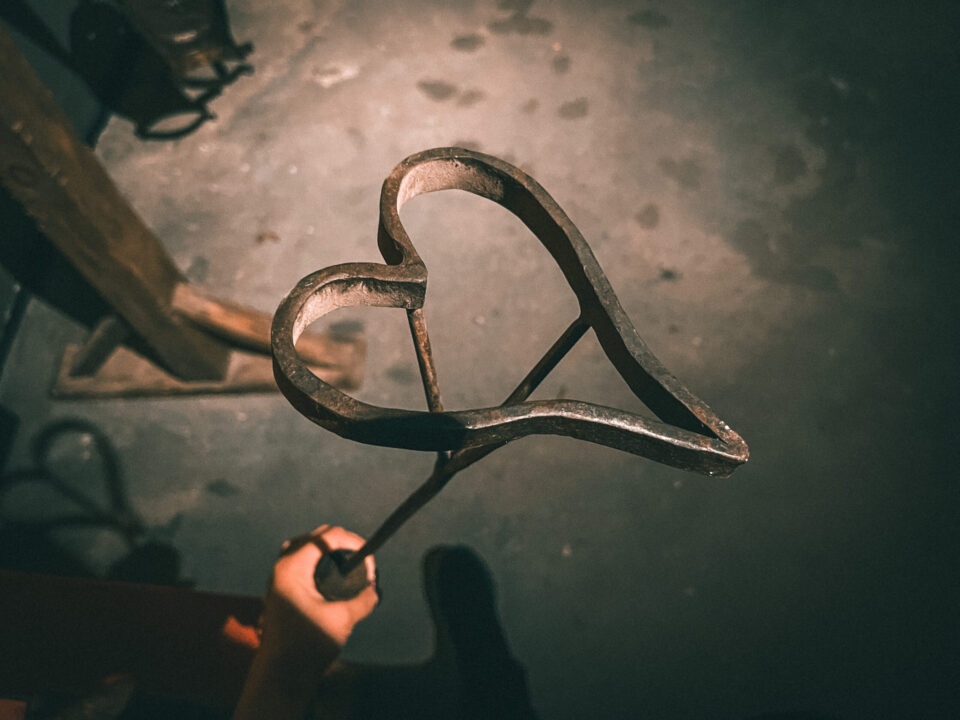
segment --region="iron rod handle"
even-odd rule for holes
[[[327,601],[339,601],[348,600],[356,597],[370,584],[365,563],[361,562],[348,566],[348,562],[354,552],[341,549],[324,554],[318,562],[314,572],[314,580],[317,590]]]
[[[411,517],[440,491],[454,475],[505,444],[501,442],[487,445],[461,449],[451,453],[440,452],[433,474],[389,516],[361,548],[344,561],[340,571],[346,574],[362,564],[364,558],[376,551]],[[501,405],[508,405],[526,400],[549,373],[580,339],[589,327],[582,314],[570,325],[510,395]],[[411,329],[418,352],[425,389],[431,412],[442,411],[442,407],[423,317],[419,310],[408,313]]]

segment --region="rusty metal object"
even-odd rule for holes
[[[143,139],[174,139],[184,137],[215,116],[208,106],[229,84],[254,71],[246,59],[253,49],[252,43],[237,44],[231,32],[224,0],[79,0],[70,14],[69,47],[65,47],[26,0],[3,0],[0,4],[0,17],[83,79],[104,106],[100,119],[85,139],[92,145],[111,112],[133,121],[136,134]]]
[[[231,34],[224,0],[116,0],[118,7],[179,76],[188,80],[192,71],[207,65],[215,66],[220,82],[230,82],[239,73],[252,72],[252,68],[243,62],[253,48],[251,43],[238,44]],[[226,62],[240,63],[233,71],[229,71],[222,65]]]
[[[412,155],[399,164],[385,181],[381,194],[378,245],[386,264],[344,264],[325,268],[302,279],[281,304],[273,320],[272,339],[275,375],[281,390],[294,407],[313,422],[346,438],[377,445],[439,452],[434,474],[386,522],[348,563],[351,567],[376,548],[444,486],[456,473],[507,442],[532,434],[564,435],[627,451],[678,468],[719,476],[728,475],[748,459],[749,451],[744,440],[664,368],[639,337],[582,235],[549,194],[527,174],[495,157],[459,148],[439,148]],[[537,237],[554,258],[577,297],[581,313],[499,407],[444,412],[422,309],[426,295],[427,271],[399,219],[399,208],[413,196],[448,189],[464,190],[488,198],[515,214]],[[354,305],[406,308],[430,412],[378,407],[355,400],[314,376],[293,346],[308,325],[334,309]],[[631,389],[662,422],[621,410],[575,400],[531,401],[527,398],[588,329],[593,329],[608,358]]]
[[[145,70],[167,88],[163,103],[148,103],[154,107],[137,107],[135,131],[139,137],[146,139],[175,139],[190,133],[206,121],[216,116],[206,106],[242,75],[253,74],[253,67],[245,60],[254,48],[251,43],[238,44],[231,33],[224,0],[115,0],[114,4],[98,0],[88,4],[89,9],[85,16],[94,19],[110,12],[112,6],[149,47],[141,46],[136,54],[136,69]],[[75,43],[89,50],[89,42],[78,36]],[[145,77],[130,80],[149,87]],[[144,93],[143,87],[132,87],[131,94]],[[164,65],[168,72],[160,71],[159,64]],[[159,95],[153,95],[152,100],[160,100]]]

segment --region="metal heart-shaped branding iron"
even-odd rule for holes
[[[437,148],[408,157],[391,172],[381,191],[378,245],[386,264],[356,263],[331,266],[304,277],[277,308],[272,327],[274,374],[281,391],[298,411],[317,424],[344,437],[369,444],[439,452],[434,471],[424,484],[393,512],[361,549],[336,561],[339,574],[319,566],[314,582],[327,599],[350,597],[364,585],[362,559],[377,550],[405,522],[441,490],[456,473],[509,441],[533,434],[564,435],[624,450],[671,466],[712,475],[727,475],[748,459],[749,451],[744,440],[669,373],[647,348],[627,316],[584,238],[559,206],[537,182],[516,167],[491,156],[459,148]],[[449,412],[443,408],[423,312],[428,272],[399,220],[399,208],[413,196],[448,189],[464,190],[490,199],[513,213],[531,230],[554,258],[578,300],[580,313],[501,406]],[[334,309],[357,305],[405,308],[412,332],[429,412],[379,407],[356,400],[319,379],[297,353],[294,345],[307,326]],[[630,412],[586,402],[564,399],[531,401],[527,398],[579,339],[592,327],[605,354],[631,389],[660,420],[656,421]]]
[[[636,332],[583,236],[547,192],[526,173],[494,157],[458,148],[439,148],[412,155],[399,164],[385,181],[381,195],[378,243],[386,264],[360,263],[335,265],[304,277],[279,307],[274,319],[272,341],[276,379],[284,395],[305,417],[344,437],[370,444],[419,450],[452,451],[501,444],[531,434],[565,435],[613,447],[676,467],[714,475],[727,475],[749,458],[744,440],[662,366]],[[453,412],[443,412],[422,312],[427,286],[427,270],[399,220],[399,208],[413,196],[448,189],[464,190],[489,199],[511,211],[534,233],[556,261],[579,302],[580,314],[503,406]],[[295,342],[309,324],[338,307],[366,305],[407,309],[431,412],[378,407],[358,401],[317,378],[295,352]],[[662,422],[609,407],[568,399],[528,401],[526,397],[586,331],[592,327],[604,352],[630,388]]]

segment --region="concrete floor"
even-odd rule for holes
[[[302,275],[336,262],[379,260],[375,240],[379,184],[401,158],[432,146],[461,145],[499,156],[532,173],[579,226],[639,331],[666,366],[748,440],[753,458],[728,480],[699,477],[573,439],[531,438],[514,443],[463,473],[377,555],[387,600],[355,633],[345,655],[362,663],[409,664],[428,658],[434,641],[421,585],[420,558],[437,543],[463,543],[484,558],[497,585],[500,618],[513,653],[527,668],[532,704],[541,718],[743,718],[777,711],[843,718],[945,718],[959,715],[957,371],[957,207],[958,13],[950,4],[766,3],[411,2],[237,1],[229,3],[236,38],[255,42],[255,75],[240,80],[212,105],[219,117],[182,141],[144,144],[121,118],[110,122],[96,149],[112,176],[189,277],[225,297],[271,311]],[[183,575],[204,589],[259,594],[281,540],[327,520],[367,534],[429,473],[432,456],[354,444],[312,426],[278,395],[60,403],[46,397],[58,353],[85,331],[37,300],[28,309],[0,384],[0,403],[22,419],[8,468],[28,467],[30,438],[57,419],[81,418],[96,425],[114,444],[132,503],[157,537],[179,550]],[[532,234],[503,209],[472,196],[444,192],[412,201],[401,216],[430,271],[427,315],[446,405],[464,409],[498,403],[576,314],[574,297]],[[371,349],[361,399],[383,405],[422,408],[415,358],[400,311],[342,309],[328,319],[362,322]],[[639,409],[590,334],[538,392]],[[73,530],[60,536],[87,563],[103,572],[123,549],[113,534]],[[53,462],[78,482],[99,482],[92,444],[79,435],[58,445]],[[41,501],[24,497],[8,506],[28,513]]]

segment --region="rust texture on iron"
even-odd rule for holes
[[[381,191],[378,245],[386,264],[356,263],[331,266],[304,277],[280,305],[274,317],[271,334],[275,378],[283,394],[299,412],[317,424],[344,437],[369,444],[438,452],[432,475],[398,507],[340,569],[344,575],[380,548],[406,521],[441,491],[455,474],[510,441],[532,434],[564,435],[627,451],[671,466],[715,476],[729,475],[750,456],[745,441],[664,368],[637,334],[583,236],[549,194],[527,174],[498,158],[459,148],[438,148],[407,157],[388,176]],[[581,312],[499,407],[444,412],[423,311],[428,272],[399,220],[399,208],[416,195],[450,189],[464,190],[485,197],[511,211],[532,231],[554,258],[578,299]],[[429,412],[379,407],[356,400],[317,377],[297,354],[295,343],[309,325],[334,309],[357,305],[406,308]],[[631,389],[661,421],[613,408],[575,400],[529,401],[528,397],[589,328],[593,329],[608,358]]]
[[[402,161],[385,181],[381,194],[378,245],[386,264],[364,263],[340,264],[305,276],[282,302],[273,320],[272,341],[275,375],[282,392],[297,410],[314,422],[346,438],[382,446],[451,453],[461,457],[532,434],[564,435],[616,448],[680,468],[712,475],[727,475],[749,458],[745,441],[684,386],[654,357],[631,323],[583,236],[549,194],[525,172],[495,157],[459,148],[440,148],[421,152]],[[399,219],[399,208],[413,196],[448,189],[465,190],[494,201],[512,212],[529,228],[552,255],[578,299],[581,314],[503,405],[453,412],[443,411],[421,310],[426,296],[427,270]],[[380,407],[358,401],[317,378],[297,355],[294,344],[308,325],[336,308],[357,305],[406,308],[431,412]],[[660,422],[618,409],[575,400],[532,401],[525,399],[587,329],[593,329],[606,355],[634,393],[656,414]]]

